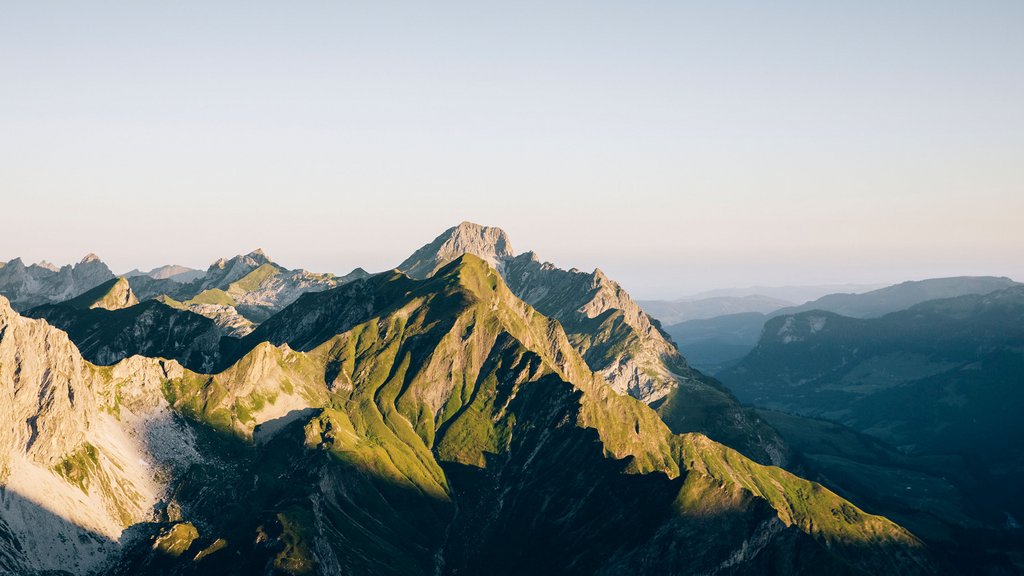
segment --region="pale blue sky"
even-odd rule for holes
[[[93,250],[119,271],[174,262],[203,268],[216,258],[262,247],[284,265],[332,272],[390,267],[444,229],[466,219],[506,228],[518,250],[532,249],[562,267],[602,268],[640,297],[663,297],[722,286],[889,281],[956,274],[1024,275],[1024,1],[707,2],[3,2],[0,18],[0,259],[72,261]]]

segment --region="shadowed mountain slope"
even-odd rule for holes
[[[27,311],[25,316],[44,319],[50,324],[66,332],[85,358],[97,365],[110,365],[134,355],[177,360],[190,369],[203,372],[211,372],[219,365],[222,353],[230,350],[238,340],[225,336],[212,320],[186,310],[180,310],[153,300],[114,310],[82,307],[78,304],[84,301],[77,298],[66,303],[40,306]]]

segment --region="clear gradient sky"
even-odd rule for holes
[[[668,297],[718,287],[758,284],[870,283],[959,274],[995,274],[1024,279],[1024,3],[1018,0],[807,2],[186,2],[32,2],[2,2],[0,46],[0,258],[69,262],[95,251],[117,271],[174,262],[204,268],[211,260],[261,247],[283,265],[331,272],[389,268],[444,229],[463,220],[504,227],[518,250],[532,249],[562,267],[602,268],[639,297]]]

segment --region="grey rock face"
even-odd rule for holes
[[[30,574],[58,572],[76,574],[105,573],[104,564],[116,555],[123,540],[122,530],[135,523],[154,520],[155,505],[165,495],[166,479],[172,469],[183,469],[190,458],[198,458],[190,434],[176,425],[160,390],[162,380],[184,373],[177,363],[134,357],[110,368],[99,369],[84,361],[66,334],[42,321],[21,317],[0,296],[0,517],[0,573]]]
[[[447,230],[431,242],[415,252],[397,268],[414,278],[420,279],[429,277],[442,267],[466,253],[474,254],[500,270],[505,260],[512,258],[514,253],[506,233],[501,229],[494,227],[487,227],[468,222],[463,222],[457,226]]]
[[[0,268],[0,295],[5,296],[16,310],[25,310],[38,305],[67,300],[115,277],[106,265],[93,254],[89,254],[74,266],[66,265],[58,269],[48,263],[25,265],[19,257],[8,262]]]

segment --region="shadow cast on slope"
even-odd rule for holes
[[[116,554],[119,544],[103,535],[80,526],[38,503],[23,496],[6,487],[0,487],[0,576],[55,576],[65,574],[84,574],[99,568],[99,562],[104,558]]]
[[[230,356],[238,345],[239,339],[222,335],[213,320],[190,311],[173,308],[159,301],[149,300],[130,307],[114,310],[96,309],[81,309],[62,304],[40,306],[25,312],[26,317],[41,319],[66,332],[86,360],[100,366],[112,365],[133,355],[176,360],[186,368],[200,373],[212,373],[220,364],[223,357]]]
[[[200,422],[179,417],[192,431],[201,459],[188,465],[174,480],[166,507],[168,519],[192,522],[199,534],[178,557],[156,554],[146,545],[126,550],[115,574],[126,576],[142,573],[197,575],[298,574],[433,574],[436,554],[451,516],[451,505],[404,484],[374,474],[342,460],[330,451],[308,443],[304,426],[318,415],[300,411],[263,424],[268,432],[260,443],[253,443]]]

